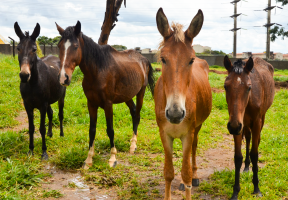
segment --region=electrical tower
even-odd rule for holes
[[[242,28],[237,28],[237,16],[238,18],[241,14],[242,13],[238,14],[237,13],[237,3],[241,1],[242,0],[235,0],[230,3],[233,4],[234,4],[234,15],[233,15],[229,17],[234,18],[234,28],[230,30],[230,31],[234,32],[233,45],[233,57],[236,58],[237,48],[237,31],[241,29]]]

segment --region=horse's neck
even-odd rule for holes
[[[31,71],[31,77],[29,82],[32,84],[36,83],[38,80],[39,73],[38,69],[39,70],[38,66],[42,60],[40,58],[39,61],[36,55],[36,59],[35,57]]]

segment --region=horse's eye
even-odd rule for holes
[[[164,58],[161,58],[162,63],[165,64],[166,64],[166,62]]]
[[[31,51],[36,52],[37,48],[35,48]]]
[[[251,84],[248,88],[248,91],[250,91],[252,87]]]
[[[20,48],[18,47],[17,46],[17,50],[20,51]]]
[[[190,60],[192,61],[189,62],[189,65],[192,65],[195,59],[194,58]]]

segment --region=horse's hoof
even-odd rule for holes
[[[85,163],[87,162],[84,162],[82,168],[85,170],[87,170],[91,167],[87,164]]]
[[[41,160],[43,160],[47,161],[49,158],[47,153],[45,152],[44,152],[41,157]]]
[[[52,132],[48,132],[47,135],[48,136],[51,138],[52,138],[53,134]]]
[[[199,186],[199,179],[192,179],[192,186],[197,186],[195,187]]]
[[[137,146],[135,149],[130,149],[130,154],[135,154],[136,149],[137,151]]]
[[[243,171],[245,173],[249,172],[249,167],[246,168],[246,166]]]
[[[238,200],[238,195],[235,194],[234,193],[230,199],[231,200]]]
[[[258,192],[254,192],[251,194],[256,195],[256,197],[263,197],[262,193],[260,191]]]
[[[109,160],[109,165],[111,168],[114,167],[112,168],[116,167],[117,163],[117,161],[111,162]]]
[[[29,156],[34,156],[34,154],[32,150],[29,150],[27,154]]]
[[[185,191],[185,187],[183,183],[180,183],[179,190],[181,191]]]
[[[60,137],[64,137],[64,133],[60,133]]]

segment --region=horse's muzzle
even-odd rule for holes
[[[166,117],[169,122],[173,124],[180,124],[183,120],[184,119],[186,114],[185,110],[180,109],[174,110],[167,109],[165,113],[166,113]]]
[[[71,81],[70,81],[69,77],[65,72],[65,76],[63,77],[61,77],[61,74],[59,74],[58,79],[61,85],[64,86],[69,86]]]
[[[21,80],[21,82],[25,83],[29,82],[31,75],[30,73],[21,73],[20,71],[19,75]]]
[[[230,122],[228,122],[227,127],[227,128],[230,133],[230,134],[235,135],[240,135],[242,130],[242,123],[238,123],[238,126],[234,127],[232,127]]]

